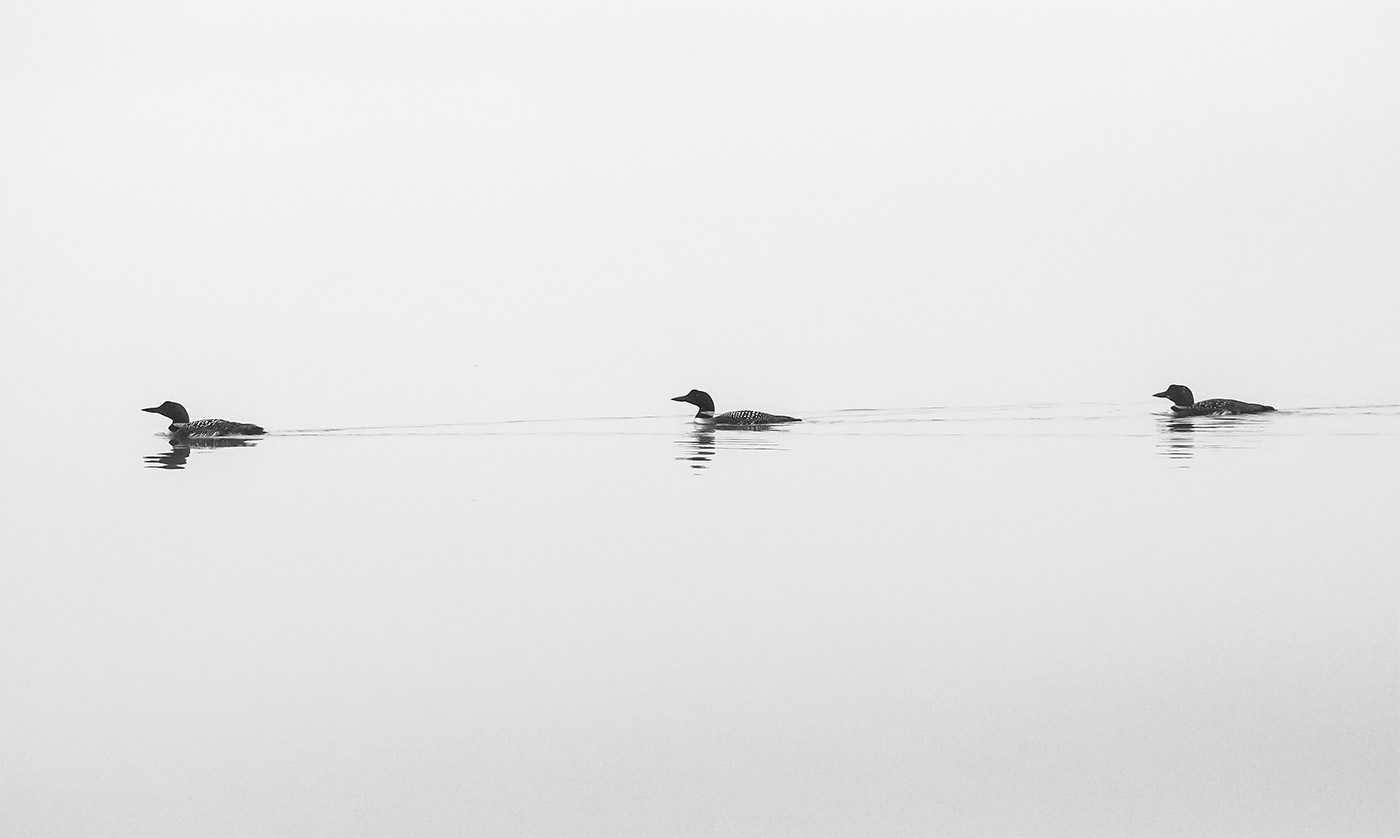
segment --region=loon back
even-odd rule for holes
[[[1250,403],[1231,399],[1212,399],[1196,402],[1190,388],[1184,385],[1174,384],[1163,391],[1152,396],[1170,399],[1174,403],[1171,409],[1174,415],[1183,416],[1250,414],[1275,411],[1274,407],[1266,405]]]
[[[695,422],[729,427],[748,426],[758,426],[798,422],[803,420],[794,417],[749,410],[739,410],[716,415],[713,399],[706,392],[693,389],[688,393],[682,396],[673,397],[673,401],[690,403],[698,408]]]
[[[261,427],[254,424],[237,422],[221,419],[205,419],[181,424],[173,423],[169,429],[172,435],[183,437],[206,437],[262,435],[266,431]]]
[[[167,431],[174,437],[202,437],[262,435],[266,431],[261,427],[253,424],[236,422],[222,419],[207,419],[190,421],[188,412],[181,404],[166,400],[159,406],[141,409],[145,412],[155,413],[172,419]]]
[[[723,413],[713,417],[714,423],[718,426],[751,426],[801,422],[801,419],[789,416],[769,414],[760,411],[744,410]]]

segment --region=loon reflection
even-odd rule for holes
[[[690,462],[692,468],[697,469],[707,468],[716,451],[716,433],[713,427],[697,426],[692,432],[684,434],[676,441],[685,450],[675,459]]]
[[[143,460],[146,468],[154,468],[170,470],[177,470],[185,468],[192,449],[210,449],[252,447],[258,444],[253,440],[223,437],[172,437],[169,441],[170,450],[145,456]]]
[[[1265,431],[1273,427],[1264,417],[1248,415],[1202,416],[1159,415],[1155,417],[1160,437],[1157,447],[1159,453],[1170,459],[1180,461],[1189,460],[1200,451],[1252,448],[1259,444]]]
[[[1195,430],[1195,423],[1188,419],[1167,415],[1158,416],[1158,428],[1162,435],[1162,439],[1159,445],[1159,452],[1171,459],[1190,459],[1194,453],[1194,443],[1192,436]]]
[[[765,433],[767,426],[753,426],[744,428],[742,433],[717,433],[713,425],[698,425],[675,439],[682,452],[674,459],[691,464],[691,468],[701,470],[708,468],[720,450],[786,450],[786,446],[780,444],[781,437],[775,433]]]

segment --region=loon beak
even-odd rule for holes
[[[684,402],[688,400],[689,394],[680,396],[674,397],[670,400],[680,402]]]
[[[141,411],[143,412],[160,413],[160,407],[149,407],[147,408],[142,408]]]
[[[1167,390],[1159,393],[1153,394],[1153,397],[1171,398]]]

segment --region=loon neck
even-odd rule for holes
[[[714,413],[712,409],[710,410],[700,409],[694,418],[694,424],[713,424],[714,420]]]

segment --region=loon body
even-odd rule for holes
[[[171,420],[168,430],[172,437],[182,438],[197,437],[242,436],[261,435],[265,433],[264,429],[257,425],[221,419],[207,419],[190,421],[187,410],[179,403],[167,401],[156,407],[143,408],[143,412],[150,412],[165,416]]]
[[[715,415],[714,401],[708,393],[692,389],[689,393],[682,396],[674,397],[673,401],[689,403],[699,408],[694,420],[696,424],[711,425],[722,427],[759,426],[798,422],[803,421],[797,418],[783,415],[777,415],[751,410],[738,410]]]
[[[1187,416],[1249,414],[1275,411],[1275,407],[1229,399],[1210,399],[1195,403],[1191,389],[1183,385],[1173,384],[1163,391],[1152,395],[1169,399],[1174,403],[1171,409],[1174,415]]]

